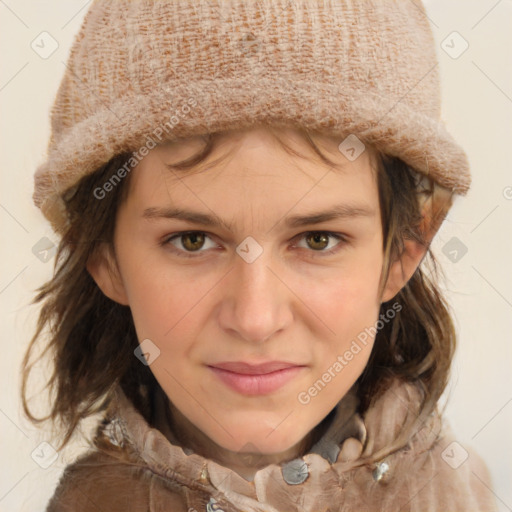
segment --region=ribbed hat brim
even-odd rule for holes
[[[137,151],[148,143],[148,137],[159,143],[154,131],[160,128],[164,133],[158,136],[169,140],[212,132],[230,130],[261,123],[274,125],[294,123],[310,129],[339,136],[340,144],[349,134],[354,134],[362,141],[389,155],[398,157],[415,169],[457,193],[466,194],[471,182],[469,166],[466,154],[447,131],[441,121],[436,122],[429,116],[413,110],[404,102],[390,103],[389,98],[341,89],[334,85],[304,81],[291,83],[285,80],[259,80],[256,86],[247,86],[238,79],[200,81],[167,89],[164,84],[155,94],[140,96],[125,96],[108,106],[101,107],[87,119],[75,125],[58,140],[54,141],[46,162],[36,170],[34,201],[42,210],[57,231],[62,231],[65,215],[61,194],[83,176],[93,172],[116,155],[128,151]],[[248,105],[254,114],[249,119],[245,113]],[[316,104],[314,98],[322,98]]]

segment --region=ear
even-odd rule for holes
[[[387,302],[397,295],[400,290],[405,286],[420,264],[428,249],[428,246],[425,246],[414,240],[405,240],[402,253],[390,266],[389,273],[383,293],[381,298],[381,302]]]
[[[89,259],[86,266],[89,273],[105,296],[118,303],[124,305],[129,305],[129,303],[126,292],[115,257],[112,253],[111,247],[103,242]]]
[[[447,213],[453,202],[453,195],[450,191],[438,186],[435,190],[436,194],[428,196],[422,203],[422,219],[420,223],[419,230],[420,235],[424,239],[424,243],[409,239],[404,240],[404,247],[402,253],[391,263],[388,278],[381,298],[381,302],[386,302],[392,299],[407,283],[421,263],[427,252],[431,242],[445,218]]]

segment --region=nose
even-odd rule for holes
[[[253,343],[261,343],[287,328],[293,320],[293,294],[273,267],[269,251],[265,251],[253,262],[249,263],[242,258],[237,256],[234,263],[235,267],[224,284],[224,290],[219,315],[219,321],[222,329],[241,340]]]

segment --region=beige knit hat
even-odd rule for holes
[[[420,0],[199,0],[96,0],[92,5],[75,40],[51,114],[52,130],[47,159],[36,171],[34,200],[59,234],[65,230],[66,216],[61,194],[120,152],[137,151],[133,164],[158,142],[261,123],[277,125],[292,124],[337,135],[342,143],[349,134],[387,154],[398,157],[418,171],[459,194],[465,194],[471,185],[467,156],[449,134],[440,118],[440,88],[435,43],[424,8]]]

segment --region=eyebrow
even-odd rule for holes
[[[310,213],[302,215],[294,215],[286,217],[283,221],[287,227],[294,228],[310,225],[318,224],[324,222],[339,219],[351,219],[361,217],[372,217],[376,215],[376,210],[365,205],[359,205],[339,204],[329,209]],[[210,214],[179,208],[169,208],[151,207],[145,209],[142,216],[146,219],[155,219],[159,218],[183,220],[195,224],[211,227],[222,227],[230,231],[233,231],[233,224],[220,218],[214,213]]]

